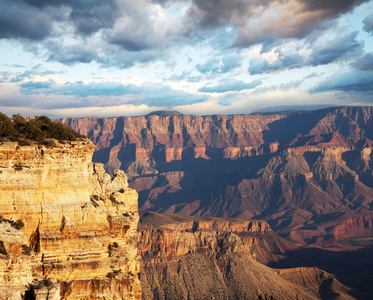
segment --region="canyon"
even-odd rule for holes
[[[79,119],[63,118],[62,123],[87,136],[97,145],[93,160],[104,164],[105,168],[109,173],[118,168],[124,170],[128,176],[129,186],[139,192],[139,209],[163,213],[174,213],[196,216],[224,217],[265,220],[277,234],[300,246],[336,247],[339,240],[373,233],[372,219],[373,187],[373,156],[372,152],[373,138],[373,107],[340,107],[312,111],[222,116],[224,115],[202,116],[183,115],[176,112],[158,112],[138,117],[98,118],[92,117]]]
[[[141,212],[139,231],[140,238],[138,246],[142,257],[142,264],[140,276],[144,300],[151,299],[334,299],[370,299],[371,294],[355,290],[344,285],[333,275],[317,267],[312,267],[316,255],[297,255],[304,249],[276,235],[265,221],[237,219],[204,217],[193,217],[174,214],[160,214],[152,212]],[[286,258],[292,260],[285,265],[301,263],[302,267],[283,268]],[[343,267],[342,261],[324,253],[325,257]],[[272,264],[282,268],[270,267],[264,266]],[[330,264],[322,264],[331,269]]]
[[[32,142],[25,145],[8,141],[0,143],[0,189],[2,196],[0,208],[0,299],[294,299],[371,299],[373,293],[369,284],[373,267],[369,237],[372,232],[373,215],[372,154],[373,126],[372,107],[345,107],[306,112],[226,116],[185,116],[175,112],[157,112],[144,117],[61,119],[63,123],[91,138],[94,143],[80,136],[77,141],[45,140],[42,145]]]
[[[0,142],[0,191],[1,195],[0,210],[0,299],[141,299],[141,288],[138,276],[140,269],[141,260],[137,247],[138,238],[137,227],[139,217],[136,191],[128,187],[127,177],[123,171],[114,171],[112,176],[105,172],[102,164],[92,162],[92,157],[95,147],[87,138],[76,141],[54,141],[52,146],[33,144],[21,146],[16,142]]]

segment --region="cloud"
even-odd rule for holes
[[[367,32],[371,34],[373,34],[373,13],[372,13],[368,15],[363,21],[364,26],[363,29]]]
[[[87,106],[97,105],[104,106],[116,105],[119,103],[138,105],[145,104],[149,106],[165,106],[170,107],[190,104],[202,102],[208,98],[204,95],[192,94],[184,91],[172,89],[170,86],[157,83],[146,82],[140,85],[128,84],[127,85],[115,82],[94,82],[88,83],[80,82],[67,82],[61,85],[52,80],[47,81],[30,81],[20,84],[20,90],[23,95],[38,95],[36,94],[59,96],[72,96],[76,98],[78,103],[83,103]],[[72,107],[69,102],[66,107]],[[106,99],[104,102],[100,98]],[[86,98],[86,102],[81,100]]]
[[[240,55],[234,54],[235,55],[231,55],[225,56],[221,59],[222,65],[220,69],[221,71],[221,73],[226,73],[232,70],[241,66],[242,58]]]
[[[325,22],[351,10],[356,6],[369,0],[348,0],[334,1],[292,0],[284,1],[266,0],[262,1],[256,0],[252,1],[238,0],[227,1],[223,0],[194,0],[188,14],[191,23],[200,29],[208,30],[225,26],[233,26],[239,29],[239,35],[234,46],[245,48],[255,44],[273,44],[278,38],[303,38],[320,27]]]
[[[316,41],[310,45],[308,45],[308,54],[301,55],[297,53],[284,54],[280,47],[274,51],[277,57],[271,62],[261,57],[254,57],[249,60],[249,73],[253,75],[267,73],[287,69],[291,69],[309,66],[313,66],[324,65],[338,61],[348,60],[360,55],[363,53],[363,43],[356,40],[358,32],[353,32],[342,36],[338,36],[331,40],[321,37]]]
[[[99,55],[95,49],[88,47],[82,43],[68,46],[65,46],[58,42],[54,41],[49,41],[44,44],[49,51],[48,61],[56,61],[63,64],[67,65],[71,65],[77,63],[89,63],[93,61],[98,59]]]
[[[187,45],[206,44],[211,46],[214,50],[234,47],[245,48],[255,44],[262,44],[262,52],[266,52],[274,47],[282,44],[282,39],[300,39],[317,30],[328,21],[352,9],[366,0],[315,1],[307,0],[290,0],[286,1],[268,0],[234,0],[230,1],[222,0],[109,0],[105,1],[99,0],[1,0],[0,5],[0,38],[19,38],[31,41],[43,41],[39,44],[33,44],[32,51],[37,47],[39,55],[44,55],[50,61],[56,61],[66,65],[96,62],[105,67],[114,66],[121,68],[128,68],[136,64],[169,59],[173,48],[180,48]],[[201,73],[227,73],[241,66],[243,59],[239,54],[235,54],[214,58],[196,66]],[[253,74],[263,73],[284,68],[292,68],[299,64],[299,57],[292,58],[284,54],[276,64],[266,62],[252,70]],[[369,16],[364,21],[366,30],[370,30]]]
[[[93,0],[89,1],[89,3],[85,0],[66,0],[62,1],[58,0],[15,0],[26,3],[31,7],[50,13],[58,21],[68,21],[64,19],[60,20],[60,16],[54,14],[57,11],[62,9],[60,8],[67,8],[68,14],[68,20],[70,20],[78,33],[85,35],[90,35],[93,33],[98,31],[103,28],[108,28],[112,27],[115,21],[120,15],[120,10],[115,0],[105,0],[107,1]]]
[[[358,92],[373,92],[373,72],[369,71],[351,71],[340,74],[336,74],[327,79],[318,85],[318,86],[311,90],[311,93],[316,93],[330,91]]]
[[[219,57],[215,57],[210,59],[204,63],[202,64],[198,64],[196,65],[196,69],[200,72],[204,74],[211,73],[211,74],[218,73],[224,74],[236,68],[240,67],[243,59],[241,55],[235,54],[231,54],[233,55],[227,55]]]
[[[373,71],[373,54],[371,53],[367,53],[362,57],[354,61],[356,62],[352,63],[352,67],[353,67],[356,69],[364,71]]]
[[[274,52],[277,54],[277,58],[273,62],[269,62],[269,61],[260,57],[254,57],[249,60],[249,68],[248,70],[251,75],[259,74],[268,73],[289,68],[290,69],[300,67],[304,64],[304,57],[296,53],[289,55],[282,54],[282,50],[278,49]]]
[[[57,0],[2,0],[0,3],[0,38],[22,38],[35,41],[40,41],[49,37],[56,33],[56,27],[65,28],[69,28],[69,23],[77,33],[83,37],[88,36],[105,28],[111,28],[117,19],[121,15],[121,11],[118,6],[116,0],[108,0],[104,1],[96,0],[89,1],[89,3],[85,0],[67,0],[63,1]]]
[[[19,0],[4,0],[0,2],[0,39],[9,38],[23,38],[36,41],[41,40],[48,36],[51,32],[53,20],[50,14],[35,7],[30,6]]]
[[[42,70],[40,64],[38,64],[29,69],[28,69],[23,72],[14,72],[12,73],[8,72],[7,81],[8,79],[10,83],[15,83],[24,81],[26,79],[31,79],[36,76],[55,75],[53,74],[64,73],[62,72],[58,72],[50,70]],[[24,68],[23,66],[20,67]]]
[[[246,83],[242,81],[232,80],[233,81],[228,81],[222,82],[219,84],[215,86],[206,86],[202,88],[199,89],[200,92],[209,93],[217,93],[234,92],[238,92],[243,90],[252,89],[262,84],[262,80],[255,80],[251,82],[247,83]]]
[[[126,50],[136,52],[151,49],[160,49],[171,46],[173,43],[182,44],[190,40],[184,33],[184,26],[183,22],[184,18],[182,11],[177,15],[167,15],[167,11],[152,3],[148,0],[138,0],[136,1],[120,1],[120,7],[121,15],[114,23],[112,27],[103,31],[104,38],[108,43],[117,45]]]
[[[90,1],[89,5],[87,5],[87,2],[82,0],[78,1],[72,0],[69,3],[73,9],[70,15],[70,20],[74,23],[75,27],[78,32],[86,35],[90,35],[104,28],[111,28],[115,22],[119,17],[121,13],[116,1],[112,0],[100,1]]]
[[[208,73],[217,73],[220,69],[220,59],[216,58],[214,58],[209,60],[203,64],[198,64],[196,65],[196,69],[200,72],[205,74]]]
[[[23,83],[20,85],[22,93],[27,95],[29,94],[33,94],[38,93],[37,90],[45,90],[50,88],[53,82],[51,81],[41,82],[37,82],[29,81],[24,83]]]
[[[358,32],[353,32],[343,36],[339,36],[331,40],[327,40],[323,41],[313,49],[313,51],[306,63],[307,64],[315,66],[318,65],[323,65],[342,59],[349,59],[353,57],[357,56],[361,54],[363,45],[355,39],[357,38]]]

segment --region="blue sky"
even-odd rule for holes
[[[373,105],[373,1],[351,0],[186,0],[7,0],[0,0],[0,111],[9,115],[20,113],[24,115],[47,115],[53,117],[63,117],[142,115],[154,110],[171,109],[196,115],[247,113],[268,107],[291,105]]]

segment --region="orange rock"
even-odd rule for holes
[[[91,160],[95,146],[88,140],[62,143],[52,147],[34,145],[19,147],[17,143],[1,143],[0,148],[0,185],[1,200],[0,213],[5,220],[23,220],[24,227],[18,230],[10,226],[8,221],[0,223],[0,241],[3,247],[0,269],[0,293],[12,286],[13,299],[20,299],[27,289],[28,284],[33,287],[29,291],[43,300],[44,290],[60,299],[95,299],[105,297],[105,299],[141,299],[141,291],[138,276],[140,269],[140,259],[137,249],[137,235],[138,212],[136,191],[128,187],[127,178],[123,171],[115,171],[113,177],[105,173],[102,164],[93,164]],[[4,272],[11,265],[12,271]],[[49,280],[45,285],[42,281]],[[28,247],[29,253],[25,253]],[[21,266],[23,271],[19,273]]]

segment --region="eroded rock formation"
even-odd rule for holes
[[[143,299],[248,299],[304,299],[319,299],[323,297],[327,299],[354,299],[352,290],[340,283],[334,276],[314,267],[308,267],[285,269],[272,269],[261,263],[281,262],[287,254],[296,251],[300,248],[277,236],[264,221],[236,219],[203,218],[160,214],[143,211],[139,226],[139,250],[143,258],[141,277]],[[313,259],[305,256],[304,261]]]
[[[57,143],[52,147],[34,145],[21,147],[16,143],[0,143],[0,213],[2,217],[0,224],[0,299],[21,299],[25,297],[40,299],[141,299],[141,290],[138,276],[141,260],[137,250],[138,235],[137,230],[138,217],[137,192],[129,187],[124,171],[115,171],[113,177],[105,173],[103,165],[92,163],[91,159],[95,147],[88,139],[74,142]]]
[[[94,159],[105,164],[107,171],[120,167],[128,173],[130,186],[139,192],[139,210],[150,210],[158,212],[202,216],[255,218],[267,221],[275,232],[300,245],[334,246],[342,238],[372,233],[371,218],[373,203],[373,107],[342,107],[306,112],[282,113],[258,115],[208,116],[203,117],[173,114],[161,116],[157,115],[105,119],[101,118],[63,119],[64,123],[91,138],[97,146]]]

